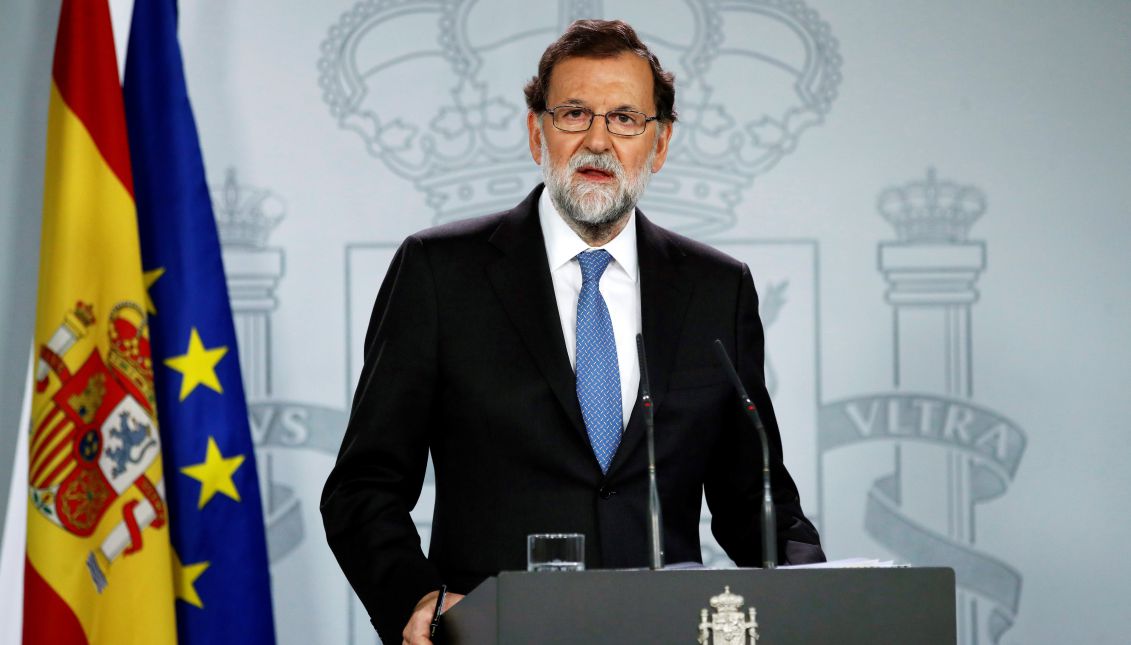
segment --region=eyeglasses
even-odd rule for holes
[[[587,108],[570,105],[562,105],[544,110],[551,115],[554,127],[565,132],[581,132],[588,131],[592,125],[594,117],[599,116],[604,118],[608,133],[619,136],[638,136],[645,132],[648,122],[657,120],[658,116],[649,117],[642,113],[629,110],[616,110],[601,114],[595,113]]]

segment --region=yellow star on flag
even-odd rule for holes
[[[186,565],[182,564],[179,555],[173,550],[174,565],[173,569],[176,598],[184,601],[198,608],[203,608],[203,603],[194,586],[196,581],[211,564],[207,561]]]
[[[155,305],[149,292],[150,287],[164,274],[165,270],[162,266],[152,270],[143,272],[143,277],[144,287],[146,291],[146,308],[148,313],[153,314],[157,313]]]
[[[204,462],[180,468],[182,473],[197,480],[201,483],[201,490],[198,503],[198,509],[202,509],[213,497],[217,492],[221,493],[238,502],[240,501],[239,493],[232,479],[233,474],[242,464],[245,458],[243,454],[225,458],[221,453],[214,437],[209,436]]]
[[[182,373],[182,379],[179,400],[183,401],[197,386],[202,384],[219,393],[224,393],[215,371],[215,366],[226,354],[228,349],[225,345],[209,349],[205,348],[197,329],[192,327],[188,347],[185,354],[169,358],[164,361],[165,365]]]

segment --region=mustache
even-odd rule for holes
[[[568,168],[571,173],[578,170],[583,167],[589,167],[609,173],[621,180],[625,180],[625,172],[623,166],[612,153],[601,154],[597,154],[589,152],[579,152],[570,159]]]

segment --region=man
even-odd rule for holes
[[[379,293],[365,344],[365,362],[339,458],[323,493],[322,509],[329,542],[384,642],[425,643],[440,584],[449,586],[448,606],[498,570],[525,568],[525,535],[538,532],[583,532],[588,567],[644,567],[648,563],[646,458],[634,335],[644,333],[654,405],[658,480],[664,515],[666,562],[701,561],[698,529],[703,491],[713,515],[712,532],[731,558],[745,567],[760,563],[760,447],[711,348],[721,338],[764,418],[771,445],[779,552],[787,562],[823,561],[817,533],[800,508],[797,491],[782,462],[779,432],[763,381],[763,337],[752,280],[746,266],[711,249],[663,230],[634,209],[652,174],[662,169],[675,119],[673,81],[625,22],[577,21],[547,49],[527,90],[529,147],[546,180],[512,211],[440,227],[409,237],[398,251]],[[436,498],[430,553],[425,557],[409,513],[419,498],[429,450],[435,464]]]

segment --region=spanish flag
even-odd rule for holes
[[[147,310],[150,306],[143,272],[124,109],[107,0],[63,0],[59,22],[49,105],[44,202],[35,339],[36,361],[29,448],[29,498],[24,607],[24,644],[116,643],[170,644],[176,641],[174,556],[171,548],[161,438],[158,428]]]

